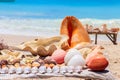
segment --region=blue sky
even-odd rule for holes
[[[75,16],[79,18],[89,18],[106,19],[120,19],[120,0],[15,0],[15,2],[0,2],[0,16],[14,17],[31,18],[53,18],[57,19],[59,18],[63,18],[70,15]],[[5,0],[0,0],[0,1],[4,1]]]

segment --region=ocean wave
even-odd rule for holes
[[[12,34],[20,34],[33,35],[37,35],[39,34],[44,35],[42,34],[49,36],[59,34],[60,27],[61,25],[62,19],[34,19],[36,18],[31,19],[25,18],[27,19],[19,18],[8,18],[3,16],[1,17],[0,18],[0,27],[2,31],[0,31],[1,34],[1,32],[7,34],[7,33]],[[79,19],[82,23],[83,25],[87,24],[92,25],[95,27],[99,27],[103,24],[105,24],[103,23],[107,24],[108,28],[115,27],[119,27],[120,29],[120,19],[111,19],[107,20],[97,19],[93,19],[87,18],[85,19]]]

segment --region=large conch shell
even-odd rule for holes
[[[87,32],[80,21],[76,18],[73,16],[69,16],[65,17],[65,18],[62,22],[60,32],[61,35],[67,35],[69,37],[68,42],[69,46],[72,48],[78,44],[82,42],[89,42],[90,44],[90,39],[88,33]]]
[[[71,50],[70,48],[66,55],[64,59],[65,64],[68,66],[84,66],[85,65],[85,61],[80,52],[76,49],[72,48]]]
[[[68,37],[66,36],[54,36],[56,37],[45,38],[41,38],[29,41],[25,42],[22,44],[18,46],[17,47],[22,50],[30,51],[33,55],[38,55],[39,52],[39,55],[44,56],[46,56],[50,54],[51,55],[53,55],[49,52],[53,52],[53,50],[50,46],[53,45],[55,45],[57,49],[60,48],[64,47],[67,45],[64,46],[65,42],[67,42]],[[51,49],[52,51],[50,51]],[[41,52],[43,53],[40,53]]]

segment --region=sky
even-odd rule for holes
[[[64,18],[66,16],[75,16],[79,18],[87,18],[104,19],[120,19],[120,0],[0,0],[0,16],[12,17],[17,18],[42,18],[55,19]]]

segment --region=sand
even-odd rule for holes
[[[113,75],[117,78],[119,79],[117,80],[120,80],[120,43],[119,41],[117,45],[113,45],[111,41],[98,41],[98,45],[102,45],[105,49],[105,53],[107,53],[107,57],[109,58],[109,64],[110,62],[109,67],[109,68]],[[4,39],[4,42],[9,45],[11,46],[12,45],[18,45],[23,42],[30,40],[32,40],[36,38],[40,38],[40,36],[29,36],[15,35],[1,34],[0,35],[0,39]],[[50,78],[42,79],[43,80],[67,80],[65,79],[70,80],[81,80],[79,78],[75,78],[69,77],[65,78],[67,77],[54,77]],[[35,80],[37,79],[32,79]],[[19,80],[18,78],[17,80]]]

